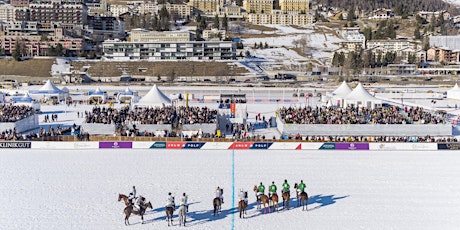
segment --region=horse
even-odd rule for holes
[[[240,218],[244,218],[244,217],[246,210],[247,206],[248,206],[246,202],[244,200],[240,200],[238,203],[239,215]]]
[[[302,205],[302,209],[304,212],[304,207],[307,212],[308,210],[308,206],[307,208],[309,198],[307,193],[303,191],[299,193],[297,182],[294,186],[294,187],[296,190],[297,206],[298,206]]]
[[[218,214],[221,209],[221,199],[218,197],[217,197],[213,199],[213,201],[214,213],[213,211],[214,216],[218,215]]]
[[[275,193],[273,193],[270,198],[270,200],[272,204],[274,211],[278,211],[279,203],[278,205],[279,198],[278,200],[278,195]]]
[[[255,185],[253,189],[256,195],[257,203],[257,209],[260,209],[260,202],[262,202],[264,206],[264,215],[266,212],[266,208],[269,207],[269,199],[267,195],[263,194],[258,197],[257,198],[257,194],[259,191],[256,185]],[[268,208],[269,213],[270,212],[270,208]]]
[[[118,197],[118,202],[122,201],[121,200],[122,198],[126,206],[127,206],[131,205],[127,196],[123,194],[119,194]]]
[[[282,194],[283,202],[283,206],[284,210],[285,208],[289,209],[290,197],[290,193],[289,191],[285,191]]]
[[[125,207],[124,211],[125,215],[125,225],[129,225],[129,220],[128,220],[131,214],[139,215],[141,216],[142,224],[144,223],[143,215],[144,215],[147,208],[153,209],[152,208],[152,206],[150,202],[141,205],[139,211],[134,209],[133,205],[128,205],[130,206]]]
[[[168,224],[168,226],[173,225],[173,215],[175,207],[175,205],[171,206],[166,206],[165,213],[166,211],[166,220]]]
[[[178,210],[179,218],[179,226],[183,225],[184,226],[185,226],[186,220],[186,215],[187,207],[185,205],[181,205]]]

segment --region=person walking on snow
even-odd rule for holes
[[[188,197],[186,194],[187,193],[183,193],[182,197],[181,197],[179,206],[182,206],[182,204],[185,208],[186,212],[188,212],[188,205],[187,201]]]

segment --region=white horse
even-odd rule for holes
[[[179,220],[179,226],[183,225],[184,227],[185,225],[186,219],[186,215],[187,207],[185,205],[181,205],[178,210]]]

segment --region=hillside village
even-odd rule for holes
[[[235,1],[213,0],[108,1],[72,0],[9,0],[0,2],[0,56],[15,59],[7,65],[47,57],[67,57],[71,66],[65,71],[51,74],[60,74],[62,79],[71,79],[83,71],[87,72],[95,79],[118,76],[128,73],[134,76],[149,76],[153,79],[175,81],[191,76],[203,76],[210,81],[228,81],[238,76],[251,80],[283,79],[287,76],[294,76],[301,80],[309,79],[313,76],[335,76],[340,80],[361,76],[368,80],[375,80],[376,75],[401,75],[428,80],[441,76],[456,76],[459,71],[460,46],[458,32],[460,25],[460,15],[456,7],[447,3],[431,4],[430,11],[407,8],[399,3],[391,7],[368,10],[354,4],[347,8],[325,4],[321,1],[297,0],[239,0]],[[19,73],[13,68],[5,68],[1,74],[3,79],[28,73]],[[161,63],[178,61],[189,64],[181,70]],[[227,64],[212,71],[207,66],[216,66],[216,62]]]

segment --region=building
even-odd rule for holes
[[[214,29],[203,30],[203,34],[202,35],[203,39],[208,40],[222,40],[226,38],[227,36],[226,31],[224,30],[220,30],[213,28]]]
[[[130,8],[128,5],[110,4],[108,6],[108,10],[113,17],[118,17],[123,14],[129,12]]]
[[[4,5],[0,5],[0,21],[6,22],[10,22],[15,20],[15,9],[17,8],[11,5],[6,4]]]
[[[389,40],[391,39],[387,40],[371,40],[367,41],[367,48],[380,47],[388,51],[393,52],[394,52],[401,49],[408,48],[412,48],[415,50],[421,49],[421,47],[420,42],[411,41],[406,39],[397,39]]]
[[[444,47],[431,47],[427,52],[427,60],[430,61],[439,62],[449,64],[457,64],[459,61],[459,54],[460,52],[458,50],[454,50]]]
[[[130,42],[184,42],[193,41],[194,39],[194,34],[190,32],[186,31],[165,31],[161,32],[155,31],[150,31],[143,29],[133,29],[130,33],[129,38],[128,38]]]
[[[88,16],[88,24],[84,28],[85,33],[85,37],[89,37],[92,40],[96,42],[101,42],[107,39],[121,39],[126,37],[125,30],[125,23],[122,18],[107,16]]]
[[[193,7],[189,5],[183,4],[169,4],[171,3],[163,4],[157,4],[150,2],[149,2],[141,4],[139,12],[142,14],[143,13],[150,13],[159,15],[160,11],[163,7],[165,7],[169,14],[173,19],[177,20],[186,19],[190,19],[193,15]]]
[[[460,50],[460,35],[455,35],[457,36],[430,36],[429,39],[430,47],[446,47],[452,50]]]
[[[87,23],[87,9],[86,4],[79,1],[53,0],[47,0],[43,1],[37,1],[37,3],[33,3],[29,4],[29,21],[33,21],[38,22],[43,26],[46,24],[56,23],[60,23],[63,25],[68,25],[73,28],[75,26],[81,26]]]
[[[18,7],[22,7],[29,6],[29,0],[10,0],[10,5],[13,6]]]
[[[77,54],[83,49],[84,45],[83,39],[79,38],[72,38],[64,35],[64,30],[57,28],[59,29],[55,29],[54,35],[46,38],[48,39],[43,39],[43,37],[38,35],[22,36],[10,35],[0,36],[0,49],[4,49],[5,55],[11,55],[16,48],[16,44],[19,43],[23,50],[22,53],[25,56],[48,56],[49,49],[54,48],[61,44],[62,46],[67,52]]]
[[[225,1],[223,0],[190,0],[188,4],[190,6],[202,12],[207,13],[213,13],[219,11],[219,8],[224,6]]]
[[[387,9],[383,8],[381,9],[379,9],[372,11],[370,18],[371,19],[389,19],[395,16],[391,9]]]
[[[271,24],[292,25],[303,25],[312,24],[314,21],[314,16],[308,13],[306,14],[294,12],[290,12],[286,13],[279,10],[273,10],[271,14],[264,14],[260,13],[256,14],[247,14],[247,21],[254,24]]]
[[[290,12],[288,11],[307,13],[309,10],[309,0],[280,0],[279,3],[281,11],[286,12]]]
[[[437,19],[442,16],[445,21],[449,20],[451,16],[450,13],[444,10],[440,11],[432,12],[424,11],[418,12],[417,15],[424,19],[428,22],[431,22],[432,19],[435,18]]]
[[[135,60],[150,60],[154,61],[167,60],[171,61],[184,60],[191,61],[214,60],[229,60],[236,59],[236,44],[230,41],[196,41],[174,42],[125,42],[110,40],[103,42],[103,57],[110,60],[124,61]]]
[[[244,0],[243,3],[243,9],[245,9],[247,13],[252,14],[271,14],[271,13],[273,9],[273,0]]]

